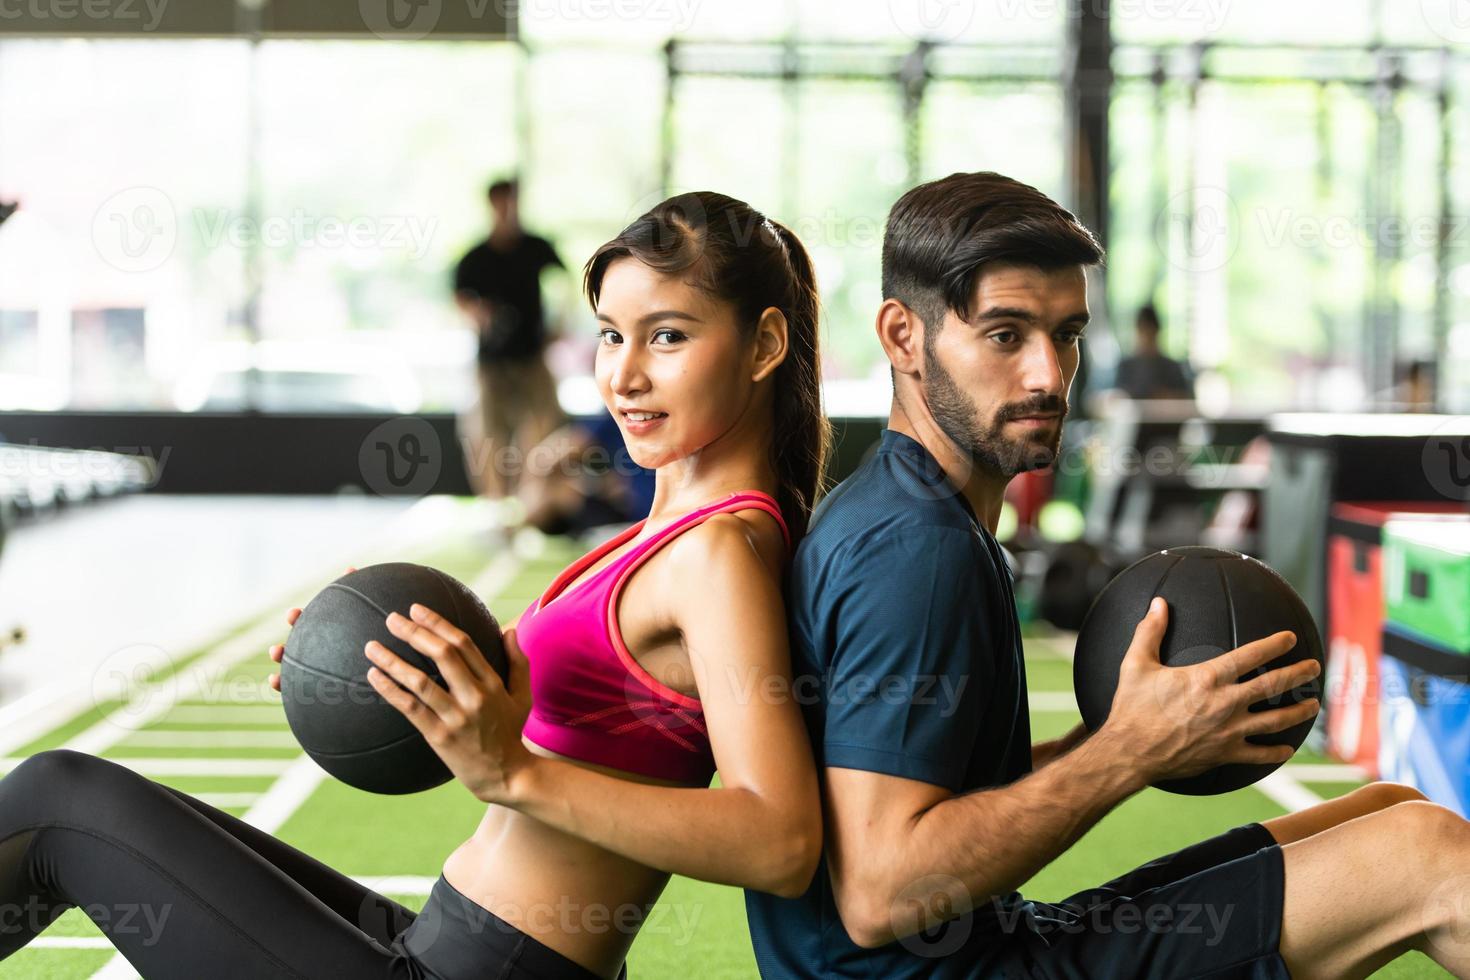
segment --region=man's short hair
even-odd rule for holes
[[[1036,266],[1047,271],[1076,265],[1089,266],[1101,263],[1105,254],[1093,235],[1067,210],[1035,188],[996,172],[955,173],[911,188],[892,206],[887,218],[883,242],[881,284],[884,298],[895,298],[916,313],[926,326],[926,337],[940,328],[947,308],[968,319],[974,287],[984,264],[999,261]]]
[[[493,202],[500,195],[515,195],[518,191],[518,181],[514,178],[501,178],[489,183],[487,190],[487,198]]]

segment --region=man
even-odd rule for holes
[[[489,186],[487,195],[492,213],[492,229],[487,239],[470,250],[459,262],[453,275],[456,304],[470,319],[479,334],[477,362],[481,446],[466,453],[470,479],[476,491],[495,498],[513,494],[528,451],[564,422],[553,378],[544,360],[547,337],[540,278],[545,268],[565,269],[550,242],[524,231],[519,220],[517,182],[500,179]]]
[[[885,231],[877,335],[893,368],[894,394],[888,425],[873,456],[822,501],[793,561],[788,599],[793,662],[824,783],[825,857],[804,897],[790,900],[746,892],[756,960],[766,978],[1051,977],[1332,977],[1361,976],[1409,948],[1420,948],[1461,975],[1470,970],[1470,945],[1454,919],[1470,892],[1470,829],[1459,817],[1405,787],[1377,784],[1308,810],[1231,830],[1056,904],[1027,901],[1016,891],[1121,801],[1158,779],[1193,774],[1226,762],[1280,762],[1288,751],[1246,742],[1246,734],[1282,729],[1316,714],[1313,700],[1252,714],[1247,705],[1315,677],[1316,662],[1278,669],[1242,685],[1235,679],[1285,653],[1294,638],[1281,632],[1194,667],[1163,668],[1157,650],[1171,611],[1157,607],[1139,624],[1126,657],[1108,722],[1098,730],[1032,746],[1012,581],[993,536],[1007,480],[1055,460],[1087,312],[1086,271],[1103,257],[1093,237],[1070,214],[1033,188],[993,173],[958,174],[914,188],[893,205]]]
[[[1159,346],[1160,323],[1157,312],[1151,304],[1146,304],[1137,311],[1135,322],[1135,344],[1133,353],[1118,362],[1115,386],[1135,400],[1154,399],[1194,399],[1193,383],[1184,364],[1163,354]]]

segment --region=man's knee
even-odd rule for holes
[[[1470,857],[1470,823],[1447,807],[1422,799],[1411,799],[1393,805],[1375,814],[1379,838],[1386,847],[1403,847],[1433,863],[1458,862]]]

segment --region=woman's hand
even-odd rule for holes
[[[465,632],[418,602],[410,607],[410,619],[393,612],[386,618],[389,631],[435,663],[449,690],[375,640],[368,643],[364,652],[375,665],[367,674],[375,689],[416,727],[456,777],[482,801],[507,804],[512,798],[512,782],[537,759],[523,744],[520,736],[531,706],[528,661],[516,642],[513,628],[503,634],[508,663],[509,689]]]
[[[268,653],[272,661],[280,664],[285,648],[283,644],[269,646]],[[302,611],[299,607],[293,607],[287,611],[286,620],[289,626],[294,626]],[[278,692],[280,691],[280,673],[271,673],[268,677],[269,686]],[[350,574],[357,569],[353,566],[349,566],[344,574]]]

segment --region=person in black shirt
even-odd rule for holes
[[[1134,399],[1171,399],[1192,400],[1194,396],[1193,383],[1184,364],[1163,354],[1158,343],[1160,324],[1157,312],[1151,304],[1146,304],[1137,311],[1135,323],[1135,348],[1133,354],[1119,361],[1115,386]]]
[[[497,180],[487,189],[494,220],[489,238],[469,250],[454,269],[454,292],[457,305],[470,319],[479,334],[477,365],[479,389],[480,450],[466,454],[470,479],[477,492],[496,498],[513,494],[527,451],[565,422],[557,399],[555,382],[543,357],[548,340],[539,276],[547,267],[566,269],[550,241],[523,231],[519,221],[517,183],[512,180]]]

